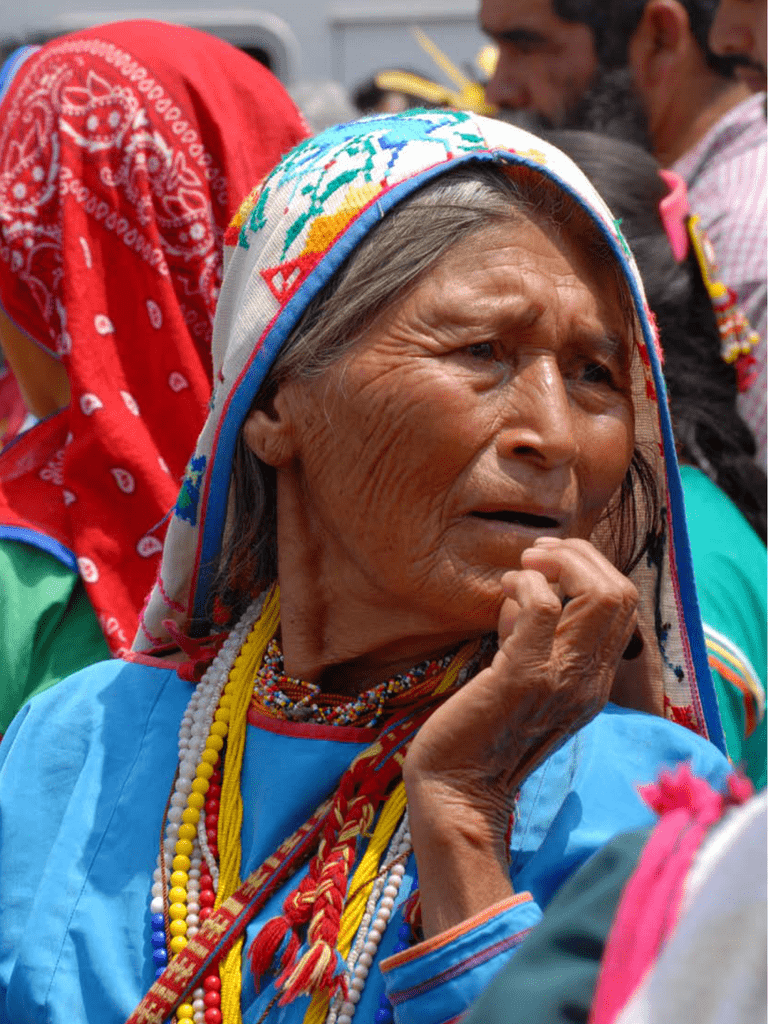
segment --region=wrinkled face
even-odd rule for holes
[[[597,61],[591,29],[584,24],[561,19],[553,12],[551,0],[482,0],[479,15],[481,27],[499,46],[499,57],[495,73],[486,90],[488,101],[503,108],[518,110],[531,110],[544,117],[554,126],[560,126],[586,90],[597,68]]]
[[[482,632],[495,628],[504,571],[519,567],[521,553],[540,535],[588,537],[627,471],[633,449],[634,425],[629,368],[629,329],[620,309],[612,268],[599,270],[575,247],[554,239],[535,222],[523,219],[491,227],[456,245],[395,308],[382,316],[352,351],[315,381],[284,384],[293,424],[295,458],[287,471],[300,475],[300,504],[313,532],[314,557],[332,565],[347,594],[375,592],[384,607],[394,602],[414,613],[414,622],[433,621],[447,628],[475,624]]]
[[[709,44],[713,52],[726,56],[743,56],[746,60],[745,66],[737,68],[736,73],[754,92],[765,91],[767,82],[766,65],[766,0],[720,0],[710,32]]]

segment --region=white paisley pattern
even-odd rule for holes
[[[209,317],[203,322],[198,311],[187,307],[186,317],[193,334],[209,333],[220,284],[220,232],[214,221],[209,196],[212,192],[221,203],[226,200],[226,178],[198,134],[166,91],[135,58],[112,43],[96,39],[78,39],[51,46],[30,63],[27,87],[19,91],[0,129],[0,151],[6,150],[6,159],[0,170],[0,223],[3,229],[0,259],[28,285],[49,328],[58,352],[67,353],[72,343],[62,338],[64,323],[56,323],[56,302],[48,284],[51,275],[38,266],[62,263],[62,234],[39,211],[59,190],[61,198],[70,197],[161,276],[168,278],[170,262],[186,296],[200,295]],[[101,182],[129,201],[115,208],[104,197],[106,190],[97,195],[67,166],[61,166],[62,135],[89,154],[110,154],[101,167]],[[108,81],[90,68],[78,78],[71,62],[61,59],[75,55],[99,57],[122,75],[119,84]],[[21,141],[7,144],[7,136],[18,121],[27,128]],[[149,125],[144,108],[149,103],[162,118]],[[150,222],[156,226],[160,246],[146,229]],[[153,203],[153,196],[162,196],[161,204]]]
[[[28,52],[0,101],[0,306],[21,330],[62,361],[70,384],[70,406],[27,431],[0,455],[0,536],[16,536],[22,528],[71,570],[79,556],[82,577],[113,654],[133,635],[145,596],[155,577],[165,526],[210,397],[212,321],[221,281],[223,234],[242,197],[307,131],[289,96],[263,66],[223,41],[184,26],[133,20],[86,29]],[[63,448],[62,462],[51,460]]]

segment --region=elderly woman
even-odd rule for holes
[[[718,786],[728,770],[694,598],[677,471],[654,339],[636,271],[606,206],[567,157],[521,130],[463,113],[436,111],[376,119],[330,130],[293,150],[252,194],[230,230],[231,249],[214,332],[215,394],[167,535],[160,579],[150,597],[132,660],[94,666],[25,706],[1,746],[0,969],[3,1021],[181,1022],[445,1022],[459,1015],[512,955],[562,882],[616,833],[652,822],[635,788],[681,760]]]

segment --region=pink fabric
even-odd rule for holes
[[[748,779],[735,775],[729,779],[729,789],[725,796],[713,790],[705,780],[693,776],[688,765],[681,765],[673,772],[662,773],[657,784],[641,788],[641,795],[661,818],[644,849],[636,869],[625,889],[607,942],[590,1017],[590,1024],[612,1024],[657,958],[678,920],[686,876],[711,826],[720,819],[729,807],[745,802],[753,792]]]
[[[140,610],[157,573],[167,517],[175,502],[186,464],[205,417],[210,393],[212,321],[222,275],[222,234],[243,198],[283,154],[307,134],[303,119],[278,81],[261,65],[227,43],[190,28],[134,20],[95,28],[50,41],[22,65],[0,107],[0,305],[22,330],[63,362],[71,384],[71,406],[20,437],[0,458],[0,535],[46,546],[51,537],[67,563],[78,568],[113,653],[128,645],[136,630]]]
[[[686,186],[684,180],[673,171],[662,170],[658,172],[671,191],[659,204],[660,216],[665,228],[675,260],[680,263],[685,259],[690,245],[687,228],[687,218],[690,212]]]

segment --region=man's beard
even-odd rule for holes
[[[611,136],[640,146],[648,151],[652,151],[647,119],[640,100],[633,86],[631,69],[627,68],[610,70],[602,69],[597,72],[590,87],[577,104],[565,118],[562,128],[586,130]]]

